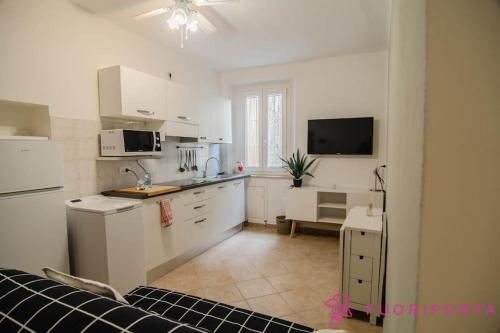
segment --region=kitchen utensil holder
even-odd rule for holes
[[[176,146],[177,149],[204,149],[204,147],[188,146]]]

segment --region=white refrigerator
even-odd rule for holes
[[[17,269],[40,275],[42,267],[51,267],[59,271],[69,272],[67,232],[63,182],[63,156],[61,143],[47,140],[18,140],[0,139],[0,267]]]

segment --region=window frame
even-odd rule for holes
[[[282,165],[278,167],[268,167],[268,123],[268,99],[270,95],[277,94],[282,94],[282,151],[281,156],[288,157],[289,139],[291,137],[289,124],[290,118],[290,92],[289,84],[283,83],[278,84],[263,84],[244,87],[238,90],[239,102],[241,106],[241,110],[244,114],[244,150],[244,154],[243,159],[248,171],[253,172],[283,172]],[[247,155],[248,151],[247,140],[247,124],[248,122],[246,108],[246,103],[247,97],[258,96],[259,100],[258,104],[259,120],[259,167],[249,167],[247,163]]]

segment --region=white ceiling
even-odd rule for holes
[[[168,29],[165,15],[142,20],[132,20],[132,16],[167,5],[170,0],[71,0],[79,5],[96,14],[110,19],[127,28],[148,38],[174,48],[212,64],[218,70],[239,68],[291,62],[307,59],[387,49],[388,42],[389,8],[389,0],[239,0],[232,4],[213,6],[210,17],[219,29],[215,34],[209,34],[199,31],[189,37],[184,49],[180,49],[179,32]]]

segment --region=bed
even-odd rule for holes
[[[0,268],[0,332],[152,332],[175,332],[179,333],[202,332],[242,332],[302,333],[313,332],[314,329],[274,317],[174,291],[144,286],[140,286],[123,296],[131,304],[126,304],[92,293],[65,285],[49,279],[17,270]]]

